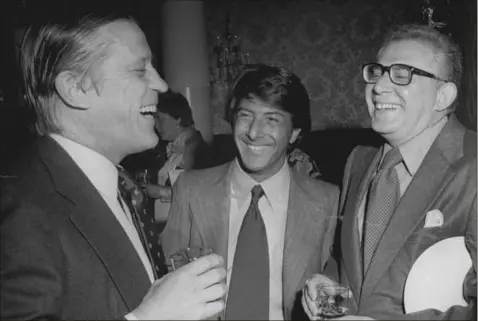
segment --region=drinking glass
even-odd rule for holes
[[[136,173],[136,180],[139,185],[143,185],[148,184],[150,180],[149,177],[148,169],[143,169],[145,170],[141,170]]]
[[[317,287],[318,298],[316,304],[317,304],[318,312],[317,316],[323,319],[331,319],[341,317],[346,315],[348,309],[344,306],[349,297],[349,287],[343,285],[337,284],[319,284]]]
[[[190,248],[182,249],[176,252],[169,256],[167,261],[168,271],[171,272],[203,256],[213,253],[212,249],[203,247],[194,247]]]

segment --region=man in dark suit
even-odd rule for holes
[[[234,86],[229,101],[234,138],[239,154],[233,161],[214,168],[182,173],[173,187],[173,196],[170,214],[162,236],[165,252],[170,253],[184,247],[208,247],[226,259],[229,291],[226,310],[223,316],[227,319],[289,319],[303,312],[295,297],[315,269],[321,270],[329,256],[336,223],[335,211],[338,204],[338,191],[336,187],[322,181],[313,179],[291,168],[287,162],[287,152],[302,134],[310,130],[310,111],[307,91],[297,76],[281,68],[261,65],[244,73]],[[258,207],[262,220],[256,217],[254,222],[263,222],[259,235],[252,233],[246,235],[250,210],[254,206]],[[255,190],[261,191],[258,201],[254,201]],[[262,254],[257,254],[257,248],[263,248]],[[243,273],[243,278],[237,277]]]
[[[167,271],[158,235],[153,229],[151,217],[135,208],[118,184],[125,182],[124,176],[118,177],[117,164],[127,155],[153,147],[158,139],[154,131],[154,117],[158,92],[167,91],[167,85],[151,64],[151,52],[143,32],[131,18],[91,15],[68,21],[66,15],[46,23],[32,26],[27,32],[22,49],[22,68],[28,102],[38,116],[36,127],[40,136],[2,183],[1,206],[0,314],[2,319],[162,319],[194,319],[207,318],[221,312],[224,307],[223,297],[225,293],[223,259],[213,253],[164,276]]]
[[[385,142],[380,148],[360,146],[351,153],[346,165],[341,196],[340,210],[343,215],[343,222],[340,231],[338,266],[332,261],[326,270],[331,278],[319,274],[310,280],[305,290],[303,305],[312,319],[318,310],[314,302],[317,296],[316,285],[338,281],[350,287],[352,294],[348,313],[370,318],[389,319],[476,319],[476,246],[477,210],[476,134],[464,128],[453,114],[459,89],[462,70],[459,48],[445,35],[427,26],[407,25],[394,30],[386,39],[379,53],[377,63],[363,65],[363,77],[367,84],[365,93],[373,129],[383,137]],[[469,254],[472,265],[462,283],[456,286],[459,293],[463,292],[464,306],[449,303],[447,307],[425,305],[421,308],[410,309],[408,295],[414,295],[405,290],[408,276],[421,254],[436,243],[457,236],[463,239],[463,252]],[[420,304],[441,294],[436,291],[426,297],[414,298]],[[450,275],[442,275],[437,284]],[[426,279],[430,269],[421,277]],[[446,253],[441,254],[446,261]],[[359,316],[349,316],[353,320]]]

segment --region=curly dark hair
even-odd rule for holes
[[[305,87],[298,76],[291,72],[283,68],[261,64],[247,66],[231,87],[226,102],[227,117],[229,122],[233,125],[235,121],[235,117],[241,100],[246,99],[257,98],[272,106],[285,111],[292,115],[292,124],[294,129],[301,129],[301,135],[305,134],[311,130],[311,124],[310,103],[308,93]]]

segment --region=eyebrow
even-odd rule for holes
[[[264,115],[269,116],[276,116],[285,117],[286,115],[285,113],[278,110],[279,111],[273,111],[264,113]]]
[[[139,65],[147,65],[149,60],[145,57],[141,57],[124,63],[124,66],[128,68],[134,67],[134,68],[138,66]]]

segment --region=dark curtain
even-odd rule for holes
[[[459,97],[459,104],[456,111],[457,116],[464,125],[475,132],[477,131],[477,19],[477,2],[473,0],[464,0],[456,2],[456,1],[449,3],[460,3],[460,7],[454,13],[456,26],[453,30],[453,36],[459,44],[463,53],[463,63],[464,71],[462,81],[461,91]]]

